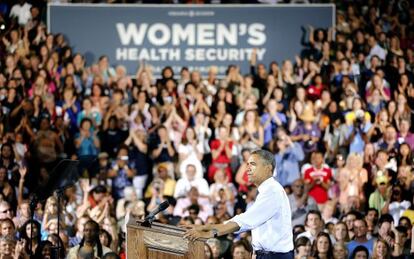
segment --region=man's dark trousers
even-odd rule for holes
[[[256,251],[256,259],[292,259],[294,258],[294,254],[293,251],[292,251],[285,253],[281,253],[262,251]]]

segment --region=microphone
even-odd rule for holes
[[[145,217],[144,221],[152,221],[155,216],[159,213],[165,210],[169,207],[169,204],[168,199],[157,206],[157,208],[152,211]]]

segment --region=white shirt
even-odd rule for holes
[[[30,10],[31,8],[31,4],[27,3],[24,3],[22,7],[20,4],[15,4],[11,9],[10,13],[10,17],[17,17],[19,25],[26,25],[31,18],[31,14]]]
[[[293,239],[291,217],[291,212],[288,197],[283,188],[273,177],[271,177],[264,181],[258,188],[258,195],[253,205],[244,213],[238,215],[229,220],[237,223],[240,227],[239,233],[251,230],[252,234],[252,246],[255,251],[260,250],[283,253],[290,252],[294,248],[293,243]]]
[[[177,181],[175,188],[174,194],[174,198],[178,198],[186,196],[188,192],[192,187],[196,187],[200,194],[201,195],[208,196],[210,193],[208,182],[203,178],[195,179],[191,181],[190,181],[186,178],[182,178]]]

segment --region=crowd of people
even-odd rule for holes
[[[270,64],[261,64],[253,53],[250,59],[250,71],[242,71],[236,66],[230,65],[225,77],[219,78],[214,65],[204,79],[198,71],[190,71],[184,67],[178,72],[165,66],[160,77],[153,77],[149,61],[137,64],[137,71],[128,71],[122,66],[113,67],[105,54],[95,64],[86,64],[83,53],[75,53],[62,34],[49,34],[42,19],[46,10],[43,1],[4,1],[0,6],[0,258],[27,258],[31,255],[46,258],[126,258],[125,241],[126,224],[131,217],[142,218],[164,201],[169,200],[169,207],[157,216],[157,221],[176,225],[221,223],[246,210],[256,200],[257,188],[248,182],[246,168],[250,152],[256,149],[266,149],[274,153],[276,164],[274,176],[288,193],[291,207],[296,258],[411,258],[414,251],[414,176],[414,138],[412,122],[414,118],[414,5],[408,1],[336,1],[336,26],[332,28],[315,28],[304,24],[302,42],[303,50],[290,60],[276,60]],[[207,258],[250,258],[252,254],[249,232],[209,239],[205,247]],[[60,160],[83,161],[76,185],[65,188],[62,200],[53,195],[44,200],[34,200],[32,194],[50,189],[51,180],[65,178],[68,170],[53,170]]]

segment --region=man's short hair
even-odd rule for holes
[[[316,210],[311,210],[306,214],[305,223],[306,225],[310,214],[316,215],[318,216],[320,220],[322,220],[322,216],[320,211]]]
[[[378,222],[378,226],[381,227],[382,224],[386,222],[389,222],[390,224],[394,222],[394,221],[393,217],[389,214],[385,214],[381,215],[381,216]]]
[[[276,166],[276,162],[273,154],[270,152],[266,150],[260,149],[261,150],[256,150],[252,151],[251,155],[258,155],[265,164],[271,165],[271,166],[272,172]]]

